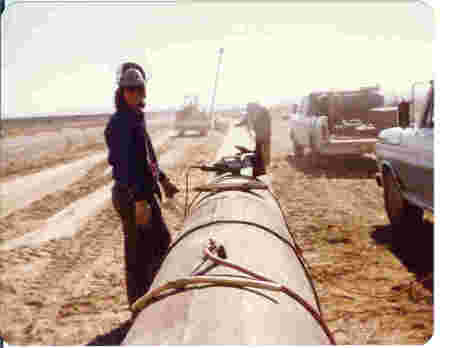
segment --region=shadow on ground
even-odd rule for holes
[[[96,337],[87,344],[87,346],[119,346],[126,336],[132,325],[132,321],[128,320],[110,332]]]
[[[127,277],[133,274],[135,275],[135,282],[127,284],[132,290],[133,296],[137,295],[131,302],[144,295],[151,287],[154,279],[159,271],[164,259],[167,255],[169,246],[171,242],[171,237],[163,221],[157,231],[153,225],[152,231],[142,229],[140,234],[141,238],[137,244],[138,246],[136,253],[141,256],[139,258],[140,265],[144,265],[144,267],[138,269],[134,268],[134,271],[128,270]],[[125,338],[133,323],[134,322],[130,319],[108,333],[96,337],[86,345],[99,345],[103,346],[110,345],[120,345]],[[152,219],[162,219],[160,210],[156,203],[152,205]],[[148,272],[146,278],[136,277],[136,273],[142,275]]]
[[[338,156],[321,158],[319,165],[315,166],[312,165],[310,156],[307,154],[300,158],[293,155],[287,155],[287,162],[295,169],[313,177],[321,177],[345,179],[361,179],[374,178],[377,168],[375,160],[370,158],[359,156]]]
[[[386,245],[392,252],[407,268],[411,272],[415,274],[418,281],[427,278],[422,284],[428,289],[433,291],[433,278],[428,275],[433,274],[434,244],[434,224],[426,220],[421,225],[407,226],[394,228],[390,225],[385,225],[375,226],[375,230],[371,234],[376,243]]]

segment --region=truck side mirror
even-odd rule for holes
[[[405,128],[409,127],[410,121],[410,103],[406,101],[402,101],[398,106],[398,126],[402,128]]]

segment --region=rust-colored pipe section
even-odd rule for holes
[[[226,259],[239,267],[234,268],[221,264],[211,267],[215,261],[207,260],[204,265],[207,272],[201,274],[207,279],[219,279],[216,283],[201,282],[201,276],[184,288],[170,290],[153,300],[140,312],[122,344],[128,345],[135,344],[155,345],[174,344],[203,345],[225,344],[230,345],[266,344],[287,345],[326,345],[334,342],[311,310],[317,315],[320,311],[313,288],[303,265],[298,259],[295,246],[276,200],[268,190],[258,189],[243,191],[233,189],[219,192],[203,192],[192,206],[191,214],[186,218],[182,232],[177,236],[158,274],[155,278],[151,290],[157,289],[171,281],[190,279],[192,271],[203,261],[205,246],[211,238],[225,247]],[[281,291],[275,291],[276,287],[229,286],[229,280],[248,280],[243,284],[262,283],[251,274],[262,274],[266,278],[289,289],[294,295]],[[254,178],[222,176],[211,181],[235,184],[254,182]],[[303,305],[302,301],[308,302],[309,310]],[[233,128],[230,135],[241,130]],[[221,279],[226,280],[226,285],[219,284]],[[239,269],[252,271],[247,274]],[[247,146],[245,139],[240,144]],[[202,266],[196,270],[201,273]],[[235,151],[227,144],[231,151]]]

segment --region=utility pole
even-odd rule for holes
[[[210,113],[211,124],[211,128],[215,128],[215,118],[214,114],[215,110],[215,100],[217,87],[221,63],[222,63],[222,57],[224,52],[224,48],[220,48],[218,54],[218,62],[216,74],[215,83],[213,92],[211,108]]]

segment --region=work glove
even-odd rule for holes
[[[136,201],[135,204],[135,208],[136,224],[139,226],[144,226],[148,224],[150,222],[152,213],[151,209],[148,204],[149,203],[145,200],[141,200],[143,201]]]
[[[179,192],[179,189],[168,179],[164,179],[166,180],[162,180],[161,183],[163,189],[166,197],[170,199],[171,197],[172,199],[174,195]]]

